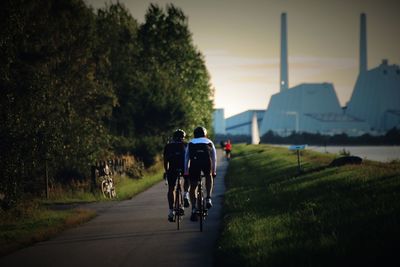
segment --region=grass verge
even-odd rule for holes
[[[3,256],[16,250],[25,247],[34,243],[46,240],[58,233],[64,230],[78,225],[89,220],[95,216],[95,212],[81,209],[75,209],[59,211],[50,210],[42,207],[33,205],[31,204],[27,207],[23,207],[23,214],[21,214],[22,207],[0,214],[0,256]]]
[[[328,167],[334,156],[305,150],[301,156],[303,172],[297,175],[297,156],[285,148],[272,147],[263,145],[254,146],[238,145],[234,148],[236,157],[231,160],[226,178],[227,190],[225,195],[224,218],[224,227],[218,242],[216,254],[216,266],[388,266],[394,262],[399,263],[397,254],[400,237],[400,162],[384,163],[365,161],[360,165],[348,165],[340,167]]]
[[[72,190],[64,191],[60,190],[48,200],[29,199],[21,202],[11,210],[5,212],[0,209],[0,256],[3,256],[16,250],[33,244],[37,242],[46,240],[54,236],[64,230],[78,225],[91,219],[96,216],[95,211],[77,208],[69,209],[65,206],[63,210],[53,210],[51,206],[61,204],[66,205],[80,203],[80,204],[99,201],[110,201],[102,196],[99,192],[94,194],[78,190]],[[117,200],[123,200],[128,199],[143,191],[162,180],[162,172],[160,166],[156,166],[148,171],[142,179],[131,179],[126,176],[121,176],[115,177]]]
[[[130,179],[124,176],[119,182],[116,187],[117,197],[120,200],[130,199],[131,198],[141,192],[142,192],[156,183],[161,181],[162,179],[162,172],[163,171],[159,170],[158,171],[147,174],[144,178],[140,179]]]

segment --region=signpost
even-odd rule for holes
[[[297,155],[298,167],[298,171],[299,175],[301,173],[300,158],[300,150],[304,150],[305,149],[307,145],[305,144],[303,145],[293,145],[289,146],[289,150],[296,150]]]

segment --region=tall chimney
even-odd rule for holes
[[[280,73],[280,90],[281,92],[288,89],[288,66],[287,45],[287,32],[286,17],[286,13],[282,13],[281,16],[281,53],[280,64],[281,68]]]
[[[360,57],[359,74],[361,74],[367,71],[367,50],[366,21],[366,17],[365,13],[362,13],[360,17]]]

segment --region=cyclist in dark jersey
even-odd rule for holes
[[[169,208],[168,220],[173,223],[174,213],[173,207],[176,196],[175,195],[175,186],[177,178],[184,173],[184,160],[185,152],[187,144],[184,141],[186,134],[183,130],[179,129],[174,132],[173,136],[173,140],[164,147],[164,167],[166,178],[168,182],[168,191],[167,196]],[[184,175],[184,206],[189,208],[189,196],[188,192],[189,184],[188,177]]]
[[[185,174],[189,175],[190,183],[190,190],[189,194],[192,205],[192,209],[191,220],[196,221],[197,219],[195,203],[196,203],[195,196],[195,192],[197,185],[198,180],[203,172],[206,180],[206,189],[207,193],[206,204],[207,208],[212,208],[212,203],[211,199],[212,195],[213,179],[216,175],[216,150],[214,145],[212,141],[207,138],[207,130],[203,127],[197,127],[194,131],[194,138],[189,143],[186,150],[185,157]]]

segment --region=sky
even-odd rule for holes
[[[140,22],[144,22],[144,16],[151,2],[165,8],[169,2],[182,9],[188,20],[189,28],[193,35],[193,43],[205,57],[207,68],[210,74],[212,87],[215,89],[214,108],[224,108],[226,118],[250,109],[266,109],[271,96],[279,92],[280,50],[280,16],[284,11],[287,15],[288,56],[289,76],[289,88],[304,83],[332,83],[342,107],[350,100],[359,71],[359,42],[360,14],[365,12],[367,19],[367,42],[368,70],[380,65],[383,59],[388,59],[389,64],[400,65],[400,0],[153,0],[118,0],[129,9],[133,17]],[[95,8],[103,7],[108,0],[86,0],[84,1]]]

